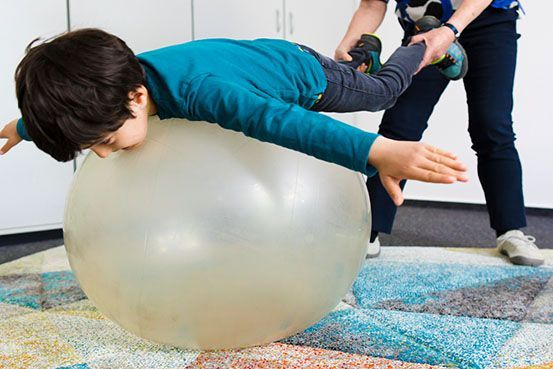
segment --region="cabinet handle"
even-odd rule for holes
[[[276,9],[276,32],[279,33],[281,32],[281,27],[280,10],[278,9]]]
[[[293,34],[294,32],[294,28],[293,13],[291,12],[289,12],[289,18],[290,30],[290,34]]]

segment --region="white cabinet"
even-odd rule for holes
[[[265,0],[261,1],[249,0],[199,0],[194,2],[194,39],[215,38],[251,39],[258,38],[283,38],[285,21],[283,4],[283,0]]]
[[[344,0],[340,1],[332,0],[287,0],[285,3],[285,26],[286,38],[292,41],[304,44],[329,57],[333,57],[335,49],[338,45],[345,33],[352,16],[355,9],[355,2],[352,0]]]
[[[202,1],[194,1],[194,31],[195,39],[211,38],[218,37],[241,39],[270,38],[283,38],[309,46],[325,55],[332,56],[335,48],[343,35],[354,11],[355,1],[351,0],[338,1],[334,0],[271,0],[265,1],[243,0],[218,0]]]
[[[125,41],[133,51],[137,53],[174,44],[185,42],[192,39],[192,0],[136,0],[131,2],[123,1],[99,0],[69,0],[70,18],[71,29],[89,27],[100,28],[116,35]]]
[[[285,17],[284,21],[285,29],[285,36],[288,40],[309,46],[318,52],[329,57],[333,58],[335,50],[345,33],[355,9],[355,0],[344,0],[340,1],[332,0],[285,0]],[[357,113],[337,114],[339,113],[325,113],[336,119],[349,124],[357,125]]]
[[[60,228],[62,220],[66,193],[72,177],[73,163],[59,163],[37,149],[34,144],[23,142],[11,150],[7,155],[0,157],[0,171],[2,178],[0,185],[2,200],[0,207],[0,234],[4,234]],[[0,5],[0,44],[3,50],[0,64],[0,124],[4,124],[20,115],[17,106],[15,93],[14,74],[16,66],[24,55],[26,44],[38,37],[49,37],[65,31],[67,27],[66,0],[19,0]],[[4,140],[0,140],[3,146]]]
[[[4,124],[20,115],[14,91],[14,73],[17,65],[23,56],[25,47],[29,42],[38,37],[49,37],[66,31],[69,23],[72,29],[87,27],[95,27],[102,28],[119,36],[137,53],[151,49],[192,40],[192,0],[161,0],[154,2],[143,0],[138,0],[131,3],[105,0],[86,1],[82,0],[21,0],[8,4],[0,3],[0,40],[3,50],[0,60],[0,81],[3,87],[0,91],[0,124]],[[32,143],[21,143],[5,156],[0,158],[0,171],[3,175],[0,190],[3,195],[0,216],[0,234],[4,234],[60,228],[62,224],[65,197],[73,175],[73,163],[58,163],[40,151]]]
[[[334,51],[345,32],[355,9],[355,0],[269,0],[265,1],[245,0],[213,0],[207,1],[199,0],[194,2],[194,39],[201,39],[218,37],[240,39],[271,38],[282,38],[308,46],[327,56],[333,57]],[[328,114],[335,118],[351,124],[355,124],[356,114]]]
[[[136,0],[131,3],[123,1],[99,0],[92,1],[86,0],[69,0],[69,12],[70,26],[72,30],[89,27],[102,29],[119,37],[137,54],[146,51],[192,40],[192,0],[159,0],[154,2],[149,0]],[[81,164],[87,152],[77,158],[77,167]]]

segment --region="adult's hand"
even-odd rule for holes
[[[346,61],[348,62],[352,60],[352,59],[351,55],[347,52],[350,50],[346,50],[343,48],[337,48],[335,52],[334,59],[337,61]],[[368,66],[364,63],[363,63],[357,67],[357,70],[364,73],[366,71],[367,67]]]
[[[359,7],[355,12],[351,20],[345,35],[335,50],[334,57],[336,61],[351,61],[352,59],[348,52],[353,49],[363,33],[374,33],[378,28],[382,22],[386,13],[386,2],[379,0],[361,0],[359,3]],[[360,72],[365,72],[367,66],[364,63],[357,68]]]
[[[421,42],[426,43],[426,50],[422,61],[418,70],[419,71],[426,66],[446,53],[449,47],[455,39],[455,36],[452,30],[446,27],[439,27],[422,34],[416,35],[411,38],[410,44]]]

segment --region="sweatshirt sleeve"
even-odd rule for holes
[[[18,122],[17,120],[16,128],[18,135],[24,140],[28,141],[32,141],[31,137],[28,134],[26,129],[24,125],[23,118],[19,118]]]
[[[367,162],[370,149],[378,135],[364,131],[319,113],[311,111],[294,104],[286,103],[271,97],[261,96],[237,84],[213,76],[209,76],[190,85],[188,104],[189,116],[197,120],[204,120],[218,124],[224,128],[241,132],[250,137],[298,151],[325,161],[334,163],[372,177],[377,170]]]

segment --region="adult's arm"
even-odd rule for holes
[[[345,35],[335,51],[335,59],[340,60],[351,61],[351,57],[348,53],[355,45],[363,33],[374,33],[381,24],[385,16],[387,4],[386,1],[380,0],[361,0],[359,7],[355,12],[351,20]]]

